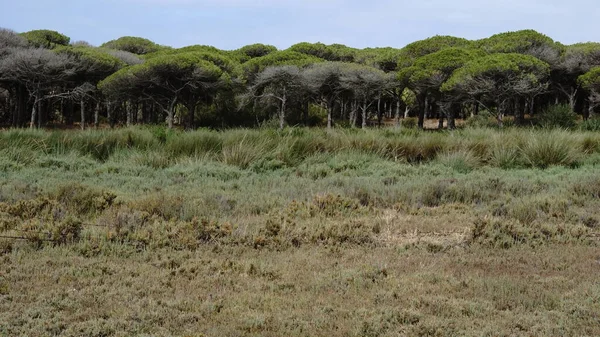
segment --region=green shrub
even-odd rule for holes
[[[360,209],[360,205],[356,200],[343,197],[339,195],[329,194],[319,195],[315,196],[312,202],[310,210],[312,214],[320,214],[326,217],[333,217],[337,216],[351,213],[356,211]]]
[[[174,134],[168,137],[165,150],[174,157],[200,157],[206,155],[217,155],[222,151],[223,145],[223,136],[218,132],[203,130],[191,132],[183,132]]]
[[[494,128],[498,126],[495,116],[485,109],[484,111],[480,111],[478,115],[470,116],[465,122],[465,126],[469,128]]]
[[[402,127],[408,129],[416,129],[418,126],[418,118],[412,117],[408,117],[410,118],[406,118],[402,119],[401,124]]]
[[[546,245],[552,243],[575,243],[580,242],[589,243],[589,229],[583,225],[560,225],[535,223],[525,224],[504,219],[492,218],[480,218],[475,221],[471,230],[471,235],[470,242],[494,248],[508,249],[514,246],[523,245],[535,246]]]
[[[252,138],[247,138],[245,134],[242,139],[238,141],[233,141],[226,144],[223,147],[221,155],[222,161],[226,164],[238,167],[242,169],[246,169],[253,163],[259,159],[265,157],[268,152],[269,154],[268,143],[264,140]]]
[[[93,188],[77,183],[60,186],[56,193],[56,200],[67,207],[67,209],[72,210],[77,214],[92,214],[97,213],[109,208],[114,204],[116,197],[114,193]]]
[[[81,238],[82,224],[79,219],[72,217],[67,217],[62,221],[53,226],[52,231],[52,239],[55,243],[60,244],[65,244],[77,242]]]
[[[442,165],[450,167],[458,172],[463,173],[467,173],[475,169],[481,165],[481,158],[475,155],[472,151],[468,150],[460,150],[456,152],[447,152],[442,154],[438,156],[437,161]]]
[[[573,167],[579,164],[582,156],[582,152],[581,145],[576,143],[568,134],[556,132],[546,132],[542,133],[532,133],[527,139],[521,150],[525,164],[530,167],[540,168],[544,169],[553,166],[562,166]]]
[[[512,169],[520,167],[522,164],[522,162],[518,148],[512,147],[509,145],[497,145],[491,150],[489,159],[488,163],[493,166],[498,167],[504,169]]]
[[[600,131],[600,118],[593,118],[587,120],[583,122],[579,125],[580,130],[587,131],[593,131],[595,132]]]
[[[542,112],[537,118],[537,123],[543,128],[557,128],[570,129],[575,127],[578,119],[578,115],[572,111],[568,105],[552,105]]]

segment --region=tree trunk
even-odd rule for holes
[[[175,98],[170,104],[168,111],[167,121],[168,125],[168,128],[171,129],[173,128],[174,120],[174,110],[177,102],[177,98]]]
[[[114,122],[113,109],[113,105],[110,101],[106,101],[107,117],[108,122],[111,129],[114,128]]]
[[[130,127],[132,124],[133,107],[133,103],[131,101],[127,101],[126,104],[126,127]]]
[[[496,117],[497,123],[499,128],[503,128],[503,121],[505,106],[505,102],[503,102],[498,105],[498,109]]]
[[[367,108],[367,103],[366,99],[365,99],[361,108],[362,112],[362,129],[366,129],[367,127],[367,112],[368,106]]]
[[[588,119],[593,118],[594,112],[594,105],[592,97],[590,95],[589,102],[587,117]]]
[[[419,94],[421,95],[417,95],[418,107],[419,111],[418,112],[418,128],[420,129],[424,129],[424,126],[425,112],[427,108],[427,100],[425,94]]]
[[[308,126],[309,119],[309,115],[310,103],[307,99],[304,103],[303,110],[303,121],[306,127],[307,126]]]
[[[30,124],[30,129],[34,129],[35,127],[36,120],[37,114],[38,99],[38,95],[37,93],[33,95],[34,101],[33,105],[32,103],[32,108]]]
[[[80,102],[81,119],[80,124],[81,130],[84,130],[85,128],[85,103],[84,99],[81,99]]]
[[[37,120],[38,124],[38,128],[41,128],[42,126],[42,115],[44,111],[42,109],[42,101],[41,99],[38,103],[38,110],[37,114],[38,116]]]
[[[144,116],[145,104],[146,103],[142,102],[138,105],[136,120],[137,124],[144,124]]]
[[[334,104],[333,100],[329,100],[327,103],[327,111],[328,115],[327,126],[328,129],[332,129],[333,125],[333,121],[332,114],[334,108]]]
[[[456,117],[457,113],[456,113],[460,108],[460,106],[456,104],[452,104],[450,107],[448,117],[448,128],[449,130],[453,130],[456,129]]]
[[[282,130],[283,130],[285,125],[286,101],[286,95],[284,94],[281,101],[281,105],[279,115],[279,129]]]
[[[382,117],[381,101],[381,97],[378,97],[377,102],[377,111],[378,127],[381,127],[382,123]]]
[[[188,103],[187,107],[188,111],[188,129],[194,129],[195,119],[195,103]]]
[[[73,100],[69,99],[67,99],[64,114],[65,124],[69,126],[73,125],[74,105]]]
[[[94,127],[97,129],[99,126],[99,117],[101,106],[99,100],[96,104],[96,106],[94,112]]]
[[[571,112],[575,112],[576,101],[577,89],[574,89],[569,95],[569,105]]]
[[[401,104],[399,98],[396,103],[395,121],[395,128],[400,128],[400,122]]]
[[[355,128],[357,127],[358,113],[358,103],[355,99],[352,103],[351,108],[351,118],[350,122],[352,127]]]

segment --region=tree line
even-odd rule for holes
[[[426,119],[436,119],[440,128],[456,128],[456,119],[477,115],[483,111],[495,117],[501,127],[506,116],[512,116],[515,123],[526,125],[529,118],[554,105],[565,105],[585,119],[592,117],[600,102],[600,43],[593,42],[564,45],[538,32],[530,30],[502,33],[476,41],[450,36],[437,36],[414,42],[402,48],[377,48],[357,49],[338,44],[298,43],[285,50],[262,44],[249,45],[236,50],[224,50],[202,45],[174,48],[159,45],[147,39],[136,37],[123,37],[95,47],[83,41],[71,42],[69,37],[51,30],[36,30],[24,33],[0,28],[0,125],[7,127],[37,127],[78,125],[82,128],[101,125],[160,124],[190,128],[213,127],[255,126],[272,121],[282,128],[286,125],[316,125],[362,127],[392,122],[399,126],[403,118],[416,118],[418,127],[423,128]]]

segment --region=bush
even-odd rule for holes
[[[246,169],[253,163],[262,158],[269,152],[267,144],[265,140],[256,139],[244,137],[239,141],[234,141],[225,145],[224,146],[222,152],[222,159],[225,164],[236,166],[242,169]]]
[[[545,169],[551,166],[562,166],[573,167],[578,165],[582,155],[582,151],[580,145],[575,143],[573,139],[562,133],[549,133],[531,134],[521,149],[526,166]]]
[[[401,123],[403,128],[412,129],[416,129],[418,126],[418,118],[410,117],[411,118],[407,118],[403,119]]]
[[[485,110],[486,111],[480,111],[478,115],[475,115],[468,118],[465,123],[465,126],[469,128],[493,128],[498,126],[497,122],[495,118],[489,111]]]
[[[52,239],[55,243],[60,244],[64,244],[73,243],[79,241],[81,235],[82,225],[80,220],[72,217],[69,217],[55,225],[52,229]]]
[[[510,146],[499,144],[492,149],[490,153],[489,163],[490,165],[504,169],[512,169],[521,166],[521,160],[518,149]]]
[[[577,122],[578,117],[577,114],[572,111],[568,105],[554,105],[551,106],[540,114],[537,119],[538,125],[544,128],[557,128],[570,129],[575,127]]]
[[[99,190],[83,185],[77,183],[61,186],[56,193],[56,199],[63,205],[79,214],[93,214],[104,210],[112,206],[117,196],[111,192]]]
[[[593,118],[587,120],[583,122],[579,125],[579,128],[584,131],[600,131],[600,118]]]
[[[481,164],[481,158],[475,155],[472,151],[464,150],[460,150],[456,152],[449,152],[442,154],[438,156],[437,161],[443,165],[450,167],[458,172],[463,173],[467,173],[480,166]]]
[[[523,245],[536,246],[553,243],[567,243],[586,242],[589,238],[589,228],[582,225],[570,225],[568,228],[563,225],[542,224],[538,223],[524,224],[519,222],[507,221],[506,219],[486,218],[480,218],[475,221],[471,231],[471,243],[474,243],[495,248],[507,249],[514,246]]]

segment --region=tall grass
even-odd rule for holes
[[[76,152],[101,162],[106,162],[113,156],[127,156],[121,151],[131,151],[136,163],[156,168],[166,168],[183,159],[209,158],[246,169],[260,161],[278,163],[275,167],[295,167],[311,156],[321,154],[332,155],[351,152],[371,154],[385,160],[417,164],[435,161],[465,171],[484,165],[508,169],[522,167],[547,168],[554,165],[572,167],[600,150],[600,135],[592,132],[553,130],[499,130],[486,128],[434,133],[411,130],[396,131],[388,130],[351,130],[289,129],[278,131],[269,129],[251,130],[246,129],[222,131],[201,130],[190,132],[175,131],[161,132],[147,128],[129,128],[131,129],[74,131],[11,130],[0,134],[0,152],[6,160],[24,165],[31,165],[40,154],[59,155]]]

